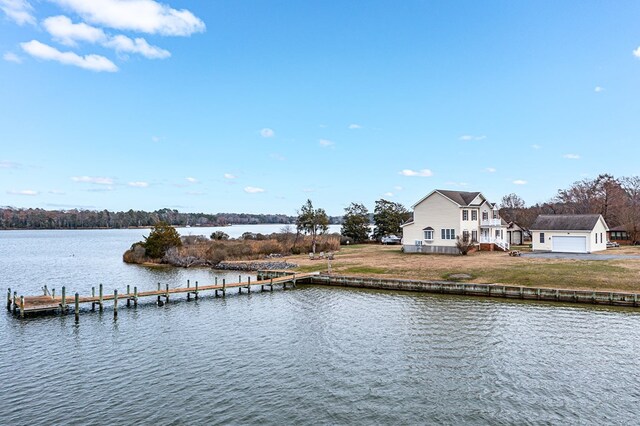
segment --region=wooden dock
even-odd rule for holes
[[[250,276],[243,281],[240,274],[237,282],[227,283],[225,278],[220,281],[216,278],[214,284],[200,286],[196,280],[193,287],[188,279],[186,287],[171,288],[166,283],[163,289],[159,282],[157,290],[143,291],[138,291],[137,287],[127,286],[126,292],[120,293],[116,290],[105,295],[102,283],[97,290],[93,287],[91,296],[80,296],[77,292],[71,297],[65,293],[67,288],[63,287],[60,295],[55,295],[55,290],[49,291],[45,285],[42,296],[18,296],[17,292],[7,291],[7,309],[22,318],[29,314],[61,312],[65,313],[72,307],[77,321],[79,319],[80,305],[91,304],[91,311],[95,310],[96,306],[102,311],[106,302],[112,302],[114,317],[117,317],[118,305],[120,301],[126,302],[126,306],[137,306],[139,298],[156,298],[158,305],[164,305],[174,295],[186,294],[189,301],[193,295],[196,300],[202,292],[212,291],[216,297],[225,297],[228,290],[238,289],[239,294],[245,290],[249,294],[253,287],[260,286],[261,291],[273,291],[274,286],[281,286],[284,290],[289,285],[294,288],[298,280],[310,278],[319,273],[308,273],[298,274],[286,271],[258,271],[258,280],[252,282]]]

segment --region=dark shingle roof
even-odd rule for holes
[[[440,193],[458,204],[462,206],[468,206],[481,192],[469,192],[446,190],[436,190]]]
[[[601,216],[597,214],[585,214],[583,215],[539,215],[530,228],[530,230],[582,230],[589,231],[593,229]]]

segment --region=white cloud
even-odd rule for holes
[[[20,44],[23,50],[27,53],[36,58],[56,61],[68,65],[73,65],[85,69],[98,72],[104,71],[111,72],[115,72],[119,69],[115,64],[105,57],[93,54],[82,56],[72,52],[62,52],[55,48],[35,40]]]
[[[265,138],[270,138],[275,136],[275,133],[273,129],[269,128],[264,128],[260,130],[260,135]]]
[[[358,129],[361,129],[362,127],[361,125],[355,124],[351,124],[347,127],[352,130]]]
[[[527,184],[527,181],[523,180],[515,180],[511,183],[518,185],[523,185]]]
[[[101,177],[79,176],[78,176],[70,178],[75,182],[88,183],[103,185],[112,185],[115,181],[111,178]]]
[[[402,191],[404,188],[401,186],[394,186],[394,189],[397,191]]]
[[[19,57],[19,56],[12,52],[7,52],[3,54],[3,58],[5,61],[12,62],[19,64],[22,63],[22,58]]]
[[[170,52],[156,46],[149,45],[147,41],[143,38],[138,38],[132,39],[123,35],[118,35],[113,37],[109,40],[102,44],[105,45],[103,46],[112,48],[119,53],[138,53],[149,59],[164,59],[171,56]]]
[[[161,141],[161,138],[157,136],[153,136],[152,135],[151,140],[156,143]]]
[[[429,177],[433,175],[432,171],[428,169],[424,169],[416,171],[409,169],[405,169],[401,171],[398,173],[404,176],[406,176],[415,177],[413,176],[424,177]]]
[[[146,188],[150,185],[149,184],[148,182],[140,181],[136,181],[132,182],[130,182],[129,181],[128,186],[132,187],[145,188]]]
[[[36,20],[32,14],[33,8],[27,0],[0,0],[0,9],[13,21],[20,25],[27,24],[35,24]]]
[[[186,177],[188,178],[184,178],[189,182],[192,183],[196,183],[199,181],[195,178],[191,177]]]
[[[56,3],[80,15],[85,20],[91,23],[115,29],[135,31],[144,33],[174,36],[188,36],[194,33],[205,31],[206,27],[203,21],[186,9],[177,10],[152,0],[52,0]]]
[[[334,142],[326,139],[320,139],[319,142],[320,146],[325,147],[329,147],[334,145]]]
[[[93,43],[104,42],[107,38],[103,30],[89,25],[85,23],[74,24],[71,19],[65,16],[54,16],[44,19],[43,25],[47,32],[57,41],[68,46],[77,46],[77,42],[84,42]]]
[[[604,88],[600,86],[596,86],[594,89],[595,92],[598,93],[603,92],[605,89]]]
[[[111,186],[106,186],[104,187],[87,189],[87,192],[109,192],[114,190],[115,189]]]
[[[39,192],[34,190],[20,190],[18,191],[14,190],[10,190],[12,191],[7,191],[8,194],[13,195],[14,195],[35,196],[39,194]]]
[[[270,154],[270,158],[271,158],[277,161],[285,161],[286,159],[287,158],[280,154]]]
[[[57,190],[55,189],[53,190],[49,190],[48,192],[49,194],[58,195],[64,195],[67,193],[61,190]]]
[[[489,167],[484,170],[487,171],[489,173],[495,173],[497,170],[496,169],[492,167]]]
[[[531,144],[531,148],[536,149],[536,150],[541,149],[541,146],[537,144],[533,144],[532,146]]]
[[[248,186],[244,188],[244,191],[247,193],[253,194],[258,193],[262,193],[266,191],[262,188],[256,187]]]
[[[391,192],[387,192],[382,195],[388,197],[393,197],[394,195],[395,194]]]
[[[640,46],[633,51],[633,55],[638,58],[640,58]]]
[[[580,155],[576,154],[565,154],[563,157],[563,158],[576,160],[581,158]]]
[[[224,176],[225,179],[236,179],[236,176],[230,173],[225,173]]]
[[[464,135],[459,138],[459,139],[463,141],[478,141],[486,139],[486,136],[484,135]]]

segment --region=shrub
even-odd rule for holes
[[[182,242],[178,233],[173,227],[164,222],[158,222],[143,243],[147,256],[155,259],[159,259],[163,257],[168,249],[172,247],[178,247],[182,246]]]

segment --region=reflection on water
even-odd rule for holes
[[[7,314],[0,315],[0,397],[2,423],[37,424],[101,424],[109,422],[175,424],[431,424],[635,424],[640,392],[640,315],[632,310],[531,303],[515,303],[485,299],[318,287],[302,287],[292,290],[238,295],[234,292],[224,299],[207,294],[198,301],[186,302],[183,296],[160,308],[149,299],[136,309],[121,307],[117,323],[109,311],[83,314],[77,326],[72,317],[47,316],[20,321]],[[35,293],[44,284],[84,292],[101,281],[107,286],[153,288],[157,282],[181,285],[188,279],[209,283],[216,277],[214,271],[139,267],[122,264],[120,254],[140,237],[140,231],[25,231],[0,233],[0,288],[17,287],[24,293]]]

